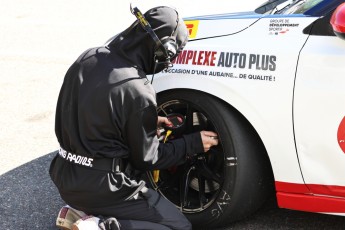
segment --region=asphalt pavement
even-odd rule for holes
[[[87,48],[103,44],[106,40],[126,27],[134,20],[134,16],[129,13],[129,1],[99,0],[100,1],[84,0],[67,1],[35,0],[28,1],[12,0],[0,0],[0,112],[0,230],[15,229],[21,230],[32,229],[55,229],[55,219],[60,207],[64,204],[49,177],[48,171],[50,163],[58,147],[54,132],[54,116],[56,101],[63,77],[68,68],[78,55]],[[297,212],[280,209],[273,205],[267,207],[251,217],[222,229],[345,229],[345,218],[334,216]],[[212,13],[207,4],[198,4],[199,1],[176,1],[186,15]],[[212,10],[216,12],[216,6],[224,12],[224,4],[230,4],[229,1],[219,0],[216,5],[212,5]],[[233,2],[228,12],[241,8],[238,0]],[[262,1],[256,0],[250,0],[246,5]]]

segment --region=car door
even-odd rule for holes
[[[345,197],[345,150],[344,146],[345,126],[345,41],[335,36],[330,25],[331,11],[328,15],[320,19],[312,25],[304,30],[311,33],[308,39],[300,53],[296,75],[294,95],[294,105],[293,114],[296,145],[302,173],[306,184],[312,193],[337,197]]]

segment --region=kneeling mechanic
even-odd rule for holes
[[[61,196],[67,205],[61,208],[56,223],[60,229],[148,229],[152,230],[177,229],[192,229],[191,223],[187,219],[172,203],[155,191],[146,187],[145,182],[137,177],[137,172],[151,171],[158,169],[164,169],[183,164],[187,158],[207,150],[218,143],[216,134],[211,131],[195,132],[161,144],[157,135],[157,128],[164,124],[172,125],[166,117],[158,117],[156,109],[156,94],[146,75],[157,73],[170,66],[172,61],[181,51],[187,42],[188,32],[176,10],[169,7],[162,6],[148,10],[143,16],[137,8],[131,9],[137,20],[127,29],[112,39],[107,45],[86,50],[71,66],[66,73],[59,95],[56,111],[55,132],[61,149],[51,163],[49,173]]]

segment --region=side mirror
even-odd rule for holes
[[[332,16],[330,22],[333,28],[334,33],[339,37],[345,40],[345,3],[343,3],[337,7]]]

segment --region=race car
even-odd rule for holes
[[[344,0],[269,0],[253,11],[242,13],[234,13],[183,18],[189,31],[189,43],[174,61],[174,66],[153,77],[153,85],[157,93],[158,115],[180,117],[181,127],[179,134],[172,133],[169,138],[202,130],[212,130],[218,134],[219,144],[208,152],[191,158],[183,165],[166,170],[161,170],[158,178],[149,173],[150,182],[153,187],[172,202],[197,226],[221,226],[248,216],[257,211],[272,194],[276,197],[278,207],[311,212],[345,215],[345,5]]]

